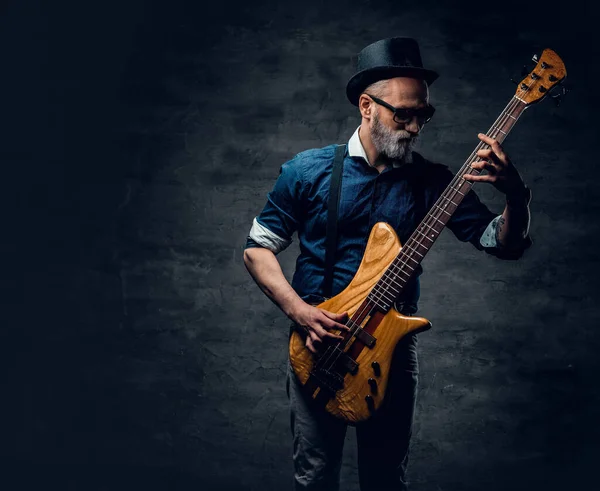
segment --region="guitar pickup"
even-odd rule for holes
[[[358,329],[355,335],[357,339],[367,346],[369,348],[373,348],[376,342],[376,338],[362,328],[358,328]]]

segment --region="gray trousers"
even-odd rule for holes
[[[383,405],[371,419],[356,426],[359,478],[361,491],[407,490],[406,474],[413,417],[414,413],[418,380],[417,335],[410,335],[403,338],[396,348],[392,364],[388,389]],[[347,426],[344,422],[315,406],[305,394],[290,365],[287,380],[287,392],[289,397],[293,443],[294,478],[296,490],[335,491],[339,489],[339,482],[343,447]]]

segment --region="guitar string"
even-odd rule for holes
[[[383,280],[384,286],[386,281],[385,276],[392,275],[394,283],[399,284],[396,280],[400,278],[394,270],[395,269],[401,270],[401,266],[397,262],[399,259],[401,264],[408,265],[407,261],[410,259],[414,260],[412,257],[414,242],[417,242],[417,247],[422,245],[426,247],[423,243],[418,240],[412,240],[411,242],[412,234],[406,245],[411,251],[403,254],[402,250],[397,257],[392,262],[392,268],[388,268],[382,277],[375,286],[367,298],[367,300],[370,295],[373,301],[369,303],[375,303],[375,305],[371,307],[370,312],[366,314],[367,316],[372,315],[373,312],[383,298],[385,288],[378,287],[383,290],[379,293],[379,298],[376,290],[380,281]],[[319,366],[330,361],[332,356],[337,352],[337,354],[326,370],[331,370],[339,358],[345,351],[349,344],[353,342],[356,334],[360,328],[360,324],[356,323],[350,319],[345,326],[354,328],[347,334],[347,339],[344,343],[344,340],[340,341],[335,345],[328,347],[328,349],[320,359],[318,364]],[[476,147],[460,170],[447,186],[446,191],[451,190],[455,192],[450,199],[455,198],[457,189],[454,188],[454,184],[460,179],[462,179],[463,171],[468,170],[477,151],[485,145],[488,145],[481,141]],[[510,114],[518,104],[519,100],[514,96],[491,127],[487,134],[492,137],[498,136],[491,136],[498,127],[499,121],[504,120],[502,127],[505,123]],[[444,194],[449,194],[445,191],[438,199],[432,208],[434,213],[429,212],[428,215],[422,223],[434,230],[437,234],[441,233],[441,229],[439,232],[431,225],[427,223],[432,217],[436,220],[441,217],[441,213],[448,213],[438,206],[445,198]],[[367,302],[367,306],[363,307],[360,312],[355,313],[353,317],[360,318],[368,307],[368,303]],[[410,268],[412,271],[407,280],[402,280],[406,283],[400,287],[403,288],[410,279],[415,270]],[[459,186],[460,190],[466,181],[464,180]],[[406,255],[406,259],[402,262],[402,255]],[[343,342],[344,344],[343,349],[338,349]],[[352,326],[347,326],[348,322],[352,322]],[[435,213],[438,213],[438,217],[435,217]],[[474,171],[479,171],[476,169],[471,169]],[[470,183],[469,188],[473,185]],[[375,293],[375,295],[370,294]]]
[[[422,258],[425,256],[420,254],[420,247],[425,248],[425,255],[433,244],[435,237],[431,242],[433,243],[428,247],[421,241],[424,239],[416,239],[416,232],[421,228],[426,226],[434,231],[439,236],[447,222],[440,222],[441,213],[446,213],[447,204],[444,204],[444,208],[439,208],[438,202],[441,203],[445,199],[451,202],[455,207],[450,216],[455,212],[460,203],[457,204],[452,201],[458,193],[464,197],[470,190],[474,183],[464,180],[462,176],[470,169],[478,175],[482,173],[477,169],[472,169],[470,166],[474,161],[477,151],[488,144],[480,142],[447,187],[446,191],[453,191],[450,198],[444,195],[451,193],[447,192],[442,193],[432,208],[435,211],[430,211],[418,228],[411,235],[400,253],[393,261],[367,297],[372,296],[373,302],[368,302],[366,306],[362,308],[360,313],[355,313],[353,317],[360,318],[368,307],[368,303],[375,303],[366,316],[372,315],[373,311],[384,298],[388,303],[390,299],[385,297],[386,291],[392,285],[385,283],[389,280],[400,287],[400,292],[392,287],[398,293],[392,300],[391,305],[396,300],[416,269],[408,266],[408,260],[412,260],[418,265],[420,261],[415,260],[412,253],[417,252]],[[354,342],[354,337],[360,328],[360,324],[356,323],[351,319],[346,322],[346,326],[352,328],[347,335],[347,339],[342,350],[338,349],[344,340],[340,341],[335,345],[329,347],[323,357],[319,358],[317,365],[321,365],[330,360],[333,353],[337,351],[337,355],[329,366],[329,370],[333,367],[350,343]],[[511,117],[517,120],[512,114],[513,110],[522,102],[516,95],[520,95],[518,90],[517,92],[486,134],[495,139],[501,131],[506,136],[508,134],[501,129]],[[406,280],[402,279],[398,273],[403,272],[402,265],[409,268],[411,272]],[[442,229],[439,231],[432,225],[428,223],[431,218],[442,223]],[[462,179],[462,181],[457,188],[454,187],[457,182]],[[462,190],[467,182],[466,191],[463,195]],[[398,280],[404,281],[404,284],[398,283]],[[420,232],[423,237],[430,238]],[[405,248],[409,248],[409,252],[405,252]],[[406,256],[404,262],[401,256]],[[434,216],[437,212],[438,216]],[[351,322],[351,326],[347,325]]]

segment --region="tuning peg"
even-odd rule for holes
[[[538,61],[538,57],[535,53],[532,58],[534,65],[530,67],[528,67],[529,63],[522,66],[520,75],[523,77],[529,75],[535,67]],[[510,81],[517,85],[521,82],[515,80],[511,76]]]
[[[537,64],[539,60],[537,53],[536,55],[535,53],[532,57],[532,61]]]

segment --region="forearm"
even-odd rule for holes
[[[507,196],[507,203],[497,226],[497,241],[504,247],[510,248],[521,244],[523,239],[529,234],[530,216],[529,204],[531,197],[530,192],[528,191],[515,197]]]
[[[245,249],[244,254],[244,262],[247,269],[254,280],[267,297],[277,305],[290,319],[295,320],[295,314],[304,303],[288,282],[283,273],[280,265],[274,253],[265,248],[259,247]]]

